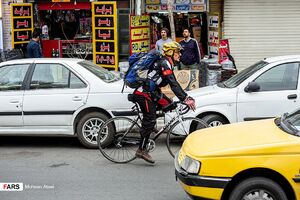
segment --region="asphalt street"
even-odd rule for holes
[[[173,160],[169,153],[163,140],[159,140],[156,149],[152,154],[156,161],[156,165],[150,165],[142,160],[136,160],[128,164],[115,164],[110,162],[103,157],[98,150],[91,150],[83,148],[76,138],[48,137],[1,137],[0,138],[0,182],[22,182],[25,190],[17,192],[0,191],[0,199],[3,200],[72,200],[111,200],[187,200],[189,199],[176,180],[175,182]]]

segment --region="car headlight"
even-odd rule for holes
[[[179,166],[188,173],[193,174],[198,174],[200,170],[201,164],[199,161],[193,159],[188,156],[183,156],[183,159],[179,160]]]

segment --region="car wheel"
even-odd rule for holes
[[[98,148],[97,142],[97,138],[100,128],[103,123],[109,119],[109,117],[101,113],[97,112],[92,112],[83,116],[80,120],[77,127],[77,132],[79,141],[86,147],[89,148]],[[105,134],[101,134],[103,138],[101,138],[102,143],[103,142],[107,142],[112,140],[113,136],[103,133]]]
[[[212,127],[219,126],[224,124],[228,124],[227,120],[225,119],[224,118],[224,117],[214,114],[209,114],[211,115],[208,115],[202,118],[202,120],[206,122],[208,125],[208,127]]]
[[[256,199],[263,200],[288,200],[286,195],[283,189],[275,182],[274,181],[267,178],[259,177],[254,177],[245,180],[238,184],[233,190],[230,196],[229,200],[258,200]]]

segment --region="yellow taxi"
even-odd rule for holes
[[[175,157],[175,171],[176,177],[187,194],[194,199],[251,200],[300,200],[300,109],[290,114],[285,114],[279,118],[239,123],[205,129],[194,132],[188,136],[184,142],[182,147]]]

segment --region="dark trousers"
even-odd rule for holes
[[[140,145],[139,148],[142,149],[146,149],[146,146],[151,133],[152,133],[156,124],[156,103],[152,101],[152,100],[150,97],[134,94],[134,99],[138,104],[139,105],[143,115],[142,124],[140,131],[141,137]]]

